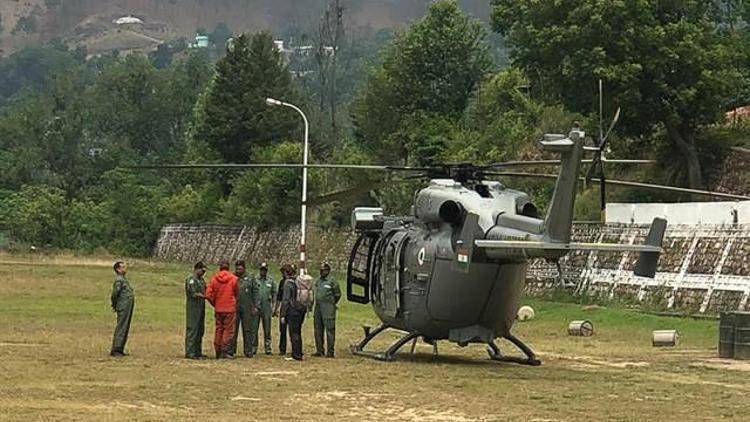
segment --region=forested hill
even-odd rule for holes
[[[212,29],[221,23],[226,24],[234,33],[267,29],[279,34],[292,28],[316,26],[325,4],[325,0],[2,0],[0,4],[0,54],[7,55],[24,46],[34,45],[58,38],[74,44],[85,45],[91,51],[114,49],[128,50],[143,41],[145,37],[160,41],[193,36],[198,28]],[[377,29],[393,27],[423,15],[430,0],[347,0],[342,2],[346,11],[348,23],[354,26],[367,26]],[[127,27],[112,31],[113,20],[124,16],[134,16],[142,20],[147,28],[134,34]],[[461,0],[462,7],[469,13],[487,19],[489,12],[489,0]]]

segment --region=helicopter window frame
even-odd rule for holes
[[[365,232],[358,237],[350,254],[347,269],[347,299],[352,302],[364,304],[370,303],[371,299],[370,294],[371,270],[373,251],[380,236],[379,233]],[[354,287],[358,286],[363,288],[363,294],[356,294]],[[361,267],[364,263],[364,268]]]

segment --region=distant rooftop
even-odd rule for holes
[[[139,18],[132,16],[125,16],[113,20],[113,24],[114,23],[118,25],[129,24],[143,24],[144,22]]]

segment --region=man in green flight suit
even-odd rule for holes
[[[127,272],[127,265],[121,261],[114,262],[113,268],[116,274],[111,295],[111,305],[113,312],[117,312],[117,321],[114,333],[110,355],[114,357],[119,357],[128,356],[125,352],[125,347],[128,336],[134,308],[134,295],[133,290],[125,276]]]
[[[236,355],[240,324],[242,326],[243,346],[244,357],[252,358],[254,354],[252,347],[252,329],[253,317],[258,313],[259,303],[259,297],[257,285],[250,275],[246,271],[245,260],[238,260],[235,264],[235,274],[238,278],[239,290],[239,294],[237,302],[237,312],[235,322],[235,332],[229,349],[228,354],[232,356]]]
[[[335,336],[335,324],[337,304],[341,297],[340,287],[334,278],[330,276],[331,266],[327,263],[322,263],[320,270],[320,277],[315,283],[314,327],[316,351],[313,355],[318,357],[323,356],[324,350],[324,333],[325,331],[326,349],[326,357],[334,358]]]
[[[277,293],[275,281],[268,275],[268,264],[264,262],[260,265],[259,273],[259,277],[255,280],[259,299],[259,307],[258,312],[253,318],[251,334],[252,346],[251,350],[253,354],[257,353],[258,347],[259,324],[262,321],[265,355],[272,355],[271,340],[271,321],[273,310],[275,307],[275,300]]]
[[[192,274],[185,279],[186,306],[185,358],[189,359],[199,359],[207,357],[202,352],[202,341],[204,333],[205,321],[205,301],[206,283],[204,278],[207,268],[203,262],[199,262],[194,265],[194,269]]]

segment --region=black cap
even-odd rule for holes
[[[206,269],[208,268],[204,263],[203,261],[198,261],[194,266],[194,270],[201,269]]]
[[[327,269],[325,270],[331,270],[331,266],[326,262],[323,262],[320,267],[321,270]]]

